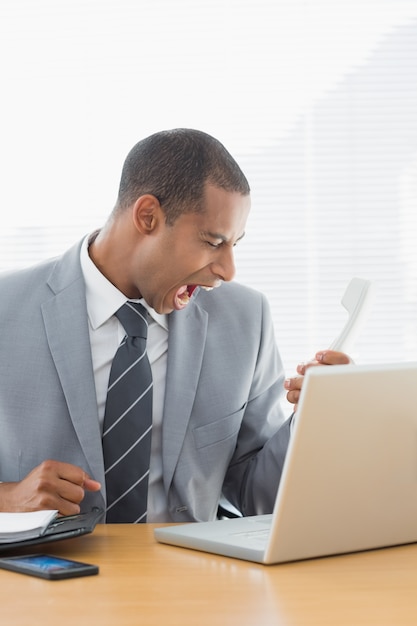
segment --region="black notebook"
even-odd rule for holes
[[[100,519],[103,515],[103,510],[95,507],[89,512],[68,516],[54,517],[42,532],[37,536],[26,539],[19,539],[15,541],[0,542],[0,552],[4,552],[19,548],[25,548],[29,546],[47,543],[60,540],[81,536],[92,532]]]

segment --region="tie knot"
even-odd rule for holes
[[[147,316],[146,309],[141,304],[129,301],[127,301],[115,314],[123,326],[127,335],[133,337],[141,337],[147,340],[148,323],[146,317]]]

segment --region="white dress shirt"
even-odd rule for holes
[[[117,349],[125,334],[123,327],[114,314],[128,299],[101,273],[89,257],[88,250],[89,237],[86,237],[81,249],[80,260],[86,286],[86,297],[90,340],[100,426],[102,431],[108,383],[112,361]],[[167,505],[167,501],[163,485],[162,469],[162,430],[163,404],[165,392],[168,340],[168,323],[167,316],[156,313],[143,299],[138,300],[147,310],[149,326],[148,330],[147,351],[153,378],[153,419],[147,519],[148,522],[161,522],[170,521]]]

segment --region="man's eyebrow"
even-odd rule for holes
[[[226,243],[229,241],[228,238],[220,233],[206,232],[205,231],[204,235],[214,239],[218,239]],[[243,232],[243,234],[237,238],[236,242],[240,241],[245,235],[247,233]]]

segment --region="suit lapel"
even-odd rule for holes
[[[194,402],[196,390],[200,373],[206,338],[208,317],[206,312],[202,309],[192,300],[184,311],[174,312],[169,316],[169,335],[167,372],[163,422],[163,439],[162,444],[165,488],[168,492],[183,443]]]
[[[90,468],[92,477],[104,484],[104,473],[100,433],[89,337],[85,296],[85,288],[79,261],[79,245],[68,252],[56,265],[49,282],[50,287],[55,291],[55,297],[43,303],[42,310],[49,346],[62,387],[74,428]]]

